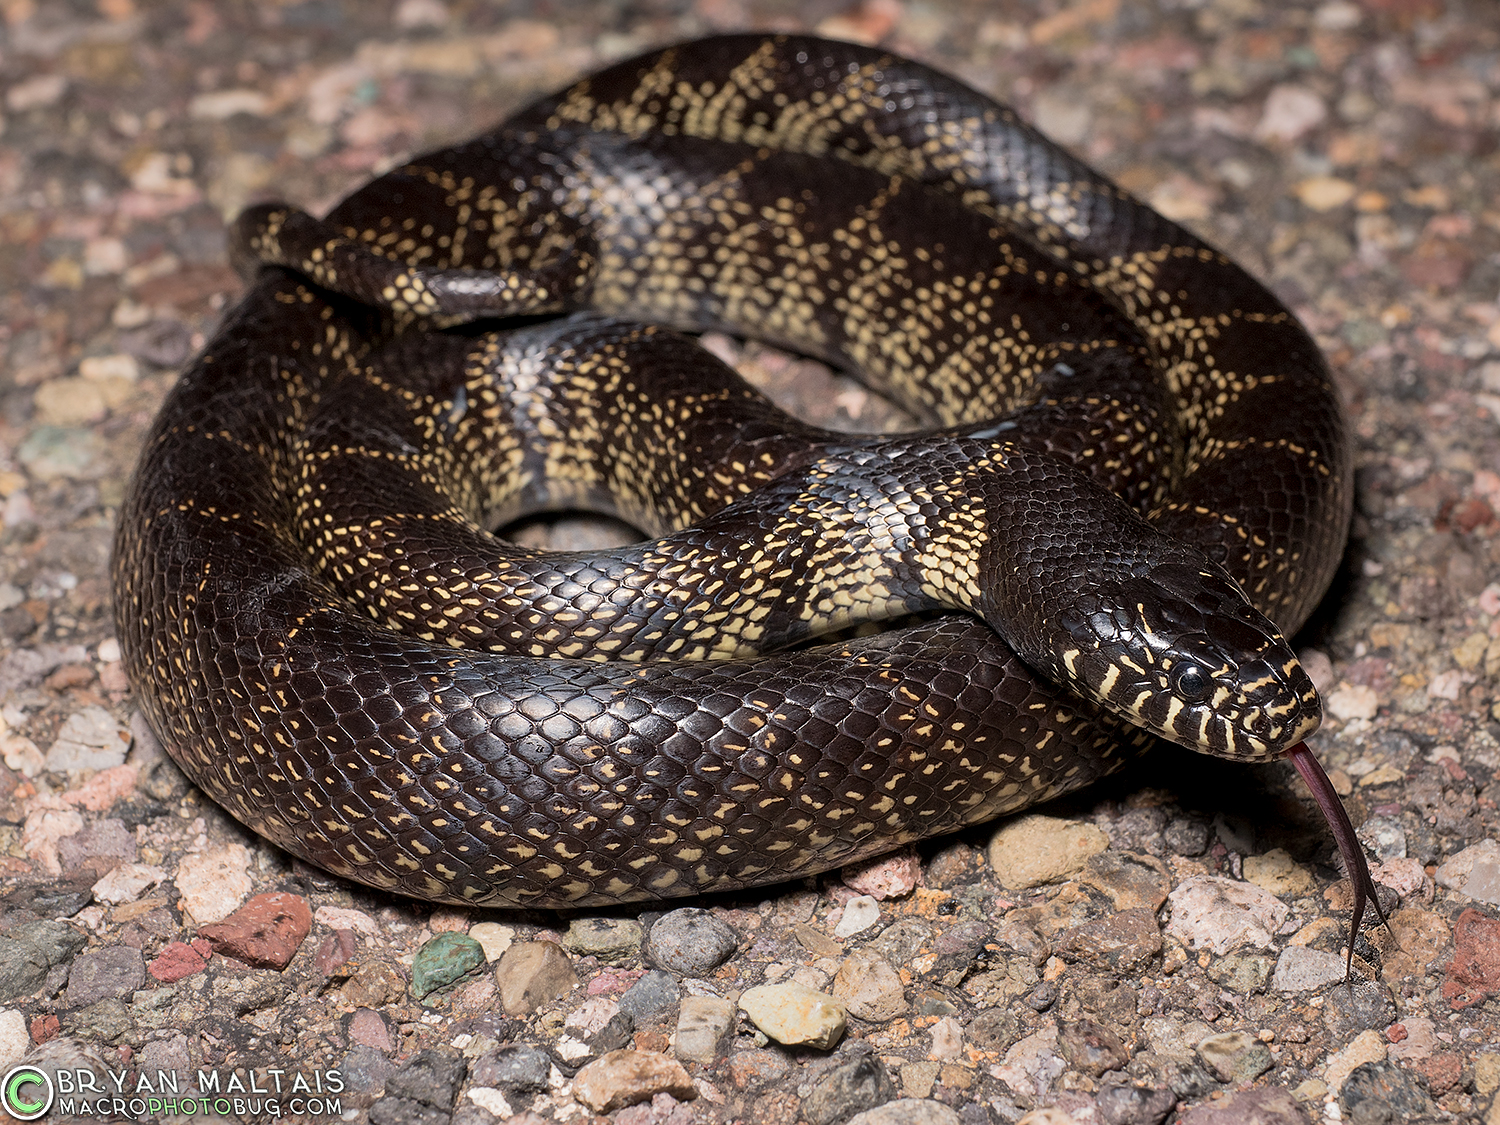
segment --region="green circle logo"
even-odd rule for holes
[[[35,1067],[23,1065],[11,1069],[3,1078],[3,1104],[7,1112],[17,1120],[30,1121],[39,1118],[49,1110],[53,1102],[54,1094],[52,1083],[48,1075]]]

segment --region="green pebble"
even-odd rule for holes
[[[412,994],[419,1000],[436,990],[445,987],[484,965],[486,960],[483,950],[479,943],[469,936],[455,932],[444,932],[423,944],[412,961]]]

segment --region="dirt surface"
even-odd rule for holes
[[[793,3],[723,0],[580,3],[0,0],[0,1065],[35,1061],[93,1119],[412,1121],[786,1122],[1095,1122],[1500,1121],[1500,846],[1497,841],[1500,627],[1500,25],[1492,5],[1420,0],[1253,0]],[[1314,743],[1371,851],[1391,909],[1391,930],[1367,929],[1342,980],[1347,895],[1320,819],[1289,767],[1244,768],[1162,748],[1096,788],[1041,810],[991,865],[987,830],[936,843],[878,872],[901,894],[867,901],[868,882],[837,877],[741,897],[566,917],[471,914],[386,898],[303,867],[240,829],[184,782],[138,717],[113,638],[106,565],[115,510],[150,419],[173,378],[241,288],[225,262],[225,220],[247,202],[278,195],[318,211],[404,155],[460,139],[597,65],[677,38],[739,28],[799,30],[877,42],[945,69],[1003,100],[1127,187],[1245,262],[1292,306],[1326,350],[1350,404],[1358,451],[1358,511],[1344,571],[1299,645],[1331,713]],[[879,405],[850,383],[821,384],[811,364],[723,341],[756,377],[807,414],[878,425]],[[841,999],[849,1013],[835,1045],[785,1047],[755,1029],[833,1036],[839,1012],[751,988],[792,982]],[[1051,851],[1065,861],[1039,874],[1017,861]]]

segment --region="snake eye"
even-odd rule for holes
[[[1195,665],[1185,665],[1177,672],[1175,680],[1175,691],[1180,698],[1188,702],[1199,702],[1208,695],[1212,685],[1211,679],[1205,670]]]

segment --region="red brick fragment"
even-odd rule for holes
[[[1441,993],[1454,1009],[1460,1009],[1477,1004],[1500,990],[1500,921],[1489,917],[1470,907],[1460,915],[1454,927],[1454,954],[1447,968]]]
[[[55,1014],[49,1013],[32,1018],[29,1027],[30,1035],[33,1042],[38,1045],[45,1043],[54,1038],[60,1033],[60,1018]]]
[[[211,951],[206,948],[200,951],[194,945],[207,943],[195,942],[193,946],[179,941],[167,943],[159,955],[152,961],[147,970],[153,978],[164,983],[173,983],[202,970],[206,966],[208,957]]]
[[[223,921],[200,927],[199,936],[208,941],[216,953],[259,968],[285,969],[310,931],[312,919],[310,908],[302,898],[285,891],[254,896]]]

